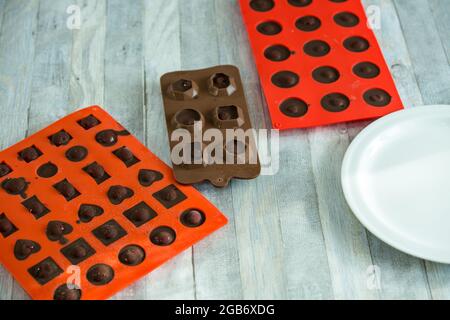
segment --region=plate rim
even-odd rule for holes
[[[379,239],[394,248],[415,257],[430,261],[447,264],[450,264],[450,256],[444,257],[430,254],[430,256],[421,252],[417,252],[410,248],[387,237],[376,229],[365,217],[365,215],[356,203],[355,198],[351,193],[349,169],[351,164],[355,158],[354,154],[364,143],[371,134],[378,131],[383,126],[390,125],[398,119],[405,119],[414,113],[434,113],[438,110],[440,111],[445,109],[450,115],[450,105],[438,104],[440,105],[425,105],[408,108],[392,113],[373,122],[365,128],[355,137],[346,151],[343,160],[341,168],[341,185],[345,199],[353,214],[363,226]],[[371,216],[376,216],[372,212]]]

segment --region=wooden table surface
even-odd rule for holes
[[[346,204],[340,185],[340,169],[343,156],[350,142],[367,123],[359,122],[305,130],[293,130],[280,133],[280,170],[276,176],[262,176],[252,181],[233,181],[227,189],[216,189],[206,184],[198,185],[199,189],[230,218],[228,226],[177,257],[137,283],[116,295],[116,299],[401,299],[450,299],[450,267],[417,259],[391,248],[369,233],[356,219]],[[219,64],[235,64],[241,69],[254,128],[270,128],[270,122],[238,5],[236,0],[131,0],[0,0],[0,149],[5,148],[80,107],[96,104],[102,105],[153,151],[168,163],[169,153],[158,78],[167,71],[207,67]],[[405,105],[409,107],[425,104],[450,104],[450,0],[364,0],[364,5],[380,5],[382,25],[376,33]],[[2,267],[0,273],[0,299],[26,299],[27,295]],[[66,25],[68,7],[75,4],[81,7],[82,24],[80,30],[70,30]]]

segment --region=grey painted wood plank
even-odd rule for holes
[[[180,17],[178,1],[149,0],[144,2],[144,8],[145,16],[144,20],[143,41],[145,56],[144,62],[145,68],[145,138],[147,145],[152,151],[167,163],[169,163],[169,157],[168,140],[162,108],[162,101],[160,91],[159,78],[163,73],[181,69]],[[146,294],[146,299],[195,299],[195,288],[192,255],[192,250],[187,250],[150,274],[145,280],[147,285]]]
[[[26,134],[28,119],[28,111],[30,104],[31,78],[33,67],[33,60],[35,49],[35,36],[37,25],[38,1],[30,1],[2,1],[0,5],[2,18],[0,40],[0,110],[3,110],[0,148],[3,149],[23,139]],[[1,266],[0,271],[0,299],[22,298],[27,297],[17,285],[10,274]]]

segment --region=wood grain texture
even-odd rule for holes
[[[340,185],[340,170],[343,156],[350,142],[371,121],[366,121],[305,130],[290,130],[280,134],[280,168],[275,176],[262,176],[252,181],[233,181],[227,189],[217,189],[206,183],[195,186],[229,217],[228,225],[117,295],[113,299],[430,299],[450,299],[450,267],[421,260],[402,253],[384,243],[368,232],[356,219],[346,204]],[[163,160],[169,164],[169,151],[159,81],[160,75],[174,70],[204,68],[219,64],[235,64],[241,69],[253,127],[260,129],[270,128],[270,121],[237,0],[130,0],[0,0],[0,131],[1,135],[0,148],[5,148],[78,108],[94,104],[102,105]],[[363,0],[365,7],[375,6],[381,10],[381,28],[375,31],[404,103],[408,107],[425,104],[450,103],[450,2],[439,0]],[[26,295],[7,272],[0,266],[0,299],[27,299]],[[81,11],[80,29],[69,29],[66,24],[70,5],[77,5]]]

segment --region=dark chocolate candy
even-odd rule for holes
[[[23,160],[28,163],[29,163],[35,160],[41,156],[42,154],[42,152],[36,147],[34,145],[23,150],[19,153],[19,158]]]
[[[321,83],[325,83],[327,84],[335,82],[340,78],[340,74],[339,71],[332,67],[326,66],[322,67],[320,67],[315,69],[312,74],[314,79],[319,82]]]
[[[86,130],[88,130],[100,124],[100,122],[97,118],[92,115],[90,115],[78,121],[78,124]]]
[[[281,103],[280,107],[280,111],[284,114],[289,117],[299,117],[303,116],[307,113],[308,109],[308,106],[304,101],[297,98],[290,98]]]
[[[345,27],[353,27],[359,24],[360,20],[359,17],[354,14],[350,12],[343,12],[336,14],[334,17],[334,21],[339,25]]]
[[[60,301],[69,300],[80,300],[82,295],[82,291],[76,285],[72,284],[70,286],[72,287],[70,287],[66,284],[62,284],[64,285],[61,285],[55,290],[53,298],[55,300],[62,300]]]
[[[274,1],[272,0],[251,0],[250,3],[251,8],[256,11],[263,12],[270,11],[275,5]]]
[[[16,226],[10,221],[4,213],[0,214],[0,232],[4,238],[8,237],[9,236],[18,230]]]
[[[134,192],[132,189],[122,186],[116,185],[118,186],[111,186],[109,190],[108,191],[108,197],[111,203],[115,205],[121,204],[124,201],[134,196]]]
[[[278,23],[274,21],[267,21],[261,23],[257,26],[257,30],[261,33],[265,35],[274,35],[279,34],[282,30],[282,26]]]
[[[119,252],[119,261],[125,265],[130,266],[136,266],[140,264],[144,261],[146,255],[144,249],[141,247],[137,245],[129,245],[125,247]]]
[[[51,241],[58,241],[63,244],[67,242],[67,240],[64,236],[69,234],[73,231],[73,227],[69,224],[61,221],[50,221],[47,226],[46,231],[47,238]]]
[[[354,52],[362,52],[367,50],[370,46],[369,42],[365,39],[361,37],[357,36],[352,37],[348,38],[344,41],[344,47],[348,50]]]
[[[180,217],[180,222],[181,220],[182,224],[188,227],[198,227],[202,225],[205,221],[206,218],[204,213],[202,211],[195,209],[190,209],[183,212]]]
[[[58,173],[58,167],[54,164],[50,162],[49,162],[40,166],[37,171],[38,176],[42,177],[43,178],[50,178],[54,176]]]
[[[391,101],[391,96],[385,90],[381,89],[373,89],[366,91],[364,94],[364,100],[369,104],[373,106],[380,107],[382,107],[388,105]]]
[[[353,67],[353,71],[357,76],[368,79],[377,77],[380,73],[380,68],[376,65],[370,62],[361,62]]]
[[[128,167],[130,167],[135,164],[141,161],[126,147],[122,147],[114,151],[113,154],[117,157]]]
[[[64,272],[50,256],[42,261],[28,269],[29,274],[36,280],[39,284],[44,285],[62,273]]]
[[[12,170],[10,166],[8,166],[5,162],[1,162],[3,163],[0,163],[0,178],[1,178],[7,175],[12,172]]]
[[[187,198],[175,185],[169,185],[163,189],[153,194],[153,197],[157,199],[160,202],[168,209],[174,206],[183,201]]]
[[[88,151],[85,147],[81,146],[75,146],[66,151],[66,158],[71,161],[74,162],[79,162],[83,160],[87,157],[88,153]]]
[[[163,179],[163,175],[159,172],[154,170],[146,169],[141,169],[139,172],[138,176],[138,180],[141,185],[145,187],[147,187],[151,186],[154,182],[159,181]]]
[[[37,196],[34,196],[22,202],[22,205],[36,218],[34,219],[39,219],[51,211],[39,200]]]
[[[49,137],[50,140],[53,145],[58,146],[63,146],[68,144],[72,138],[70,134],[63,130],[60,131]]]
[[[99,164],[95,162],[83,168],[84,171],[88,174],[95,180],[97,184],[100,184],[110,178],[110,175],[105,171],[104,167]]]
[[[305,16],[298,19],[295,24],[296,26],[299,30],[309,32],[317,30],[321,26],[321,22],[320,19],[314,16]]]
[[[276,61],[277,62],[287,60],[291,55],[291,51],[286,46],[282,45],[275,45],[268,47],[264,52],[264,56],[268,59],[272,61]]]
[[[131,134],[127,131],[125,130],[119,131],[115,131],[111,129],[107,129],[97,133],[96,137],[96,141],[100,144],[107,147],[115,145],[118,141],[118,137],[121,136],[126,136]]]
[[[160,226],[162,227],[158,227],[151,232],[150,237],[150,241],[154,244],[160,246],[166,246],[170,245],[174,242],[176,238],[176,234],[174,230],[172,228],[165,226]]]
[[[322,107],[326,110],[332,112],[339,112],[344,110],[348,108],[350,104],[350,100],[344,95],[339,93],[331,93],[322,98],[321,103]]]
[[[98,286],[105,285],[109,283],[113,280],[114,276],[114,271],[111,266],[104,264],[98,264],[93,266],[89,269],[87,273],[87,277],[88,281],[94,285]]]
[[[126,235],[128,233],[113,219],[100,226],[93,230],[92,232],[96,238],[100,240],[103,244],[107,246],[118,240]]]
[[[25,193],[28,187],[29,183],[24,179],[26,178],[13,178],[9,179],[3,180],[2,187],[8,194],[15,195],[20,195],[25,198]]]
[[[78,216],[81,222],[87,223],[91,221],[96,217],[101,215],[105,212],[104,211],[100,206],[89,204],[82,204],[79,209],[78,214]]]
[[[74,199],[80,195],[80,192],[66,179],[65,179],[60,182],[54,185],[53,187],[68,201],[70,201]]]
[[[127,210],[123,213],[125,217],[129,220],[137,227],[139,227],[157,216],[157,213],[144,202],[142,202]]]
[[[61,249],[61,253],[73,264],[71,265],[76,265],[84,261],[97,252],[82,238],[80,238],[65,247]]]
[[[321,57],[326,55],[330,52],[331,48],[330,47],[326,42],[319,40],[314,40],[309,42],[304,45],[304,52],[308,55],[315,57]]]
[[[278,87],[283,88],[289,88],[293,87],[298,84],[300,80],[299,76],[295,73],[291,71],[279,71],[272,76],[272,83]]]
[[[31,255],[40,251],[41,247],[36,241],[20,239],[16,241],[14,248],[14,254],[17,260],[24,260],[28,258]]]
[[[310,5],[312,2],[312,0],[288,0],[288,3],[294,6],[299,7],[304,7]]]

